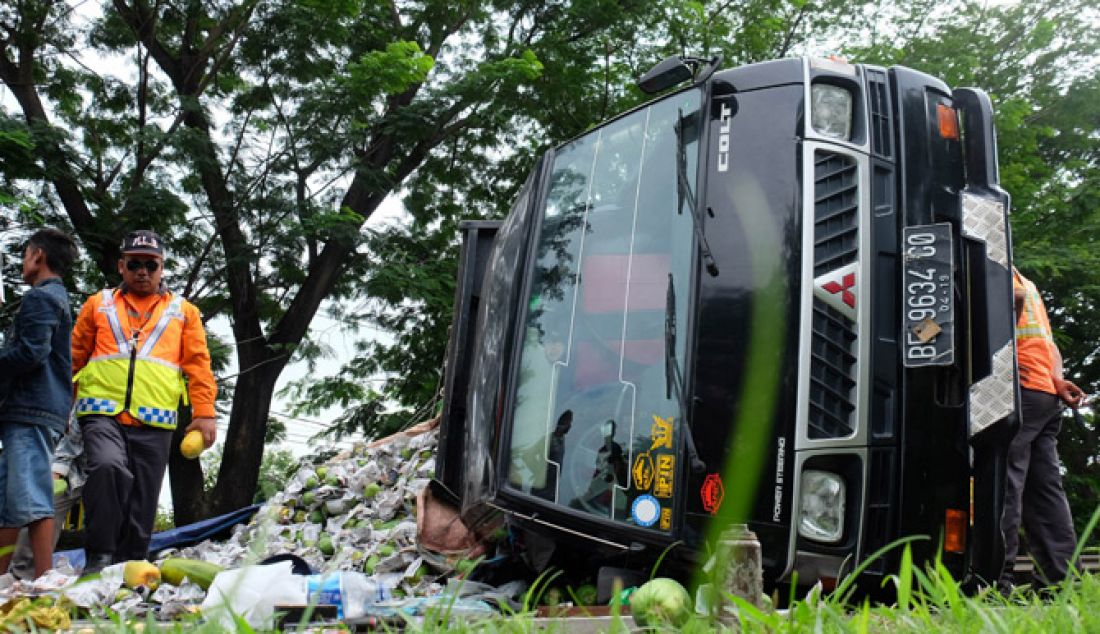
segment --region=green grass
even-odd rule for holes
[[[934,565],[925,570],[907,569],[912,582],[906,601],[894,606],[843,603],[836,594],[822,597],[815,594],[808,599],[796,601],[788,611],[764,612],[740,601],[741,628],[718,625],[700,616],[678,627],[650,628],[646,632],[684,632],[690,634],[718,631],[776,633],[794,632],[907,633],[1023,633],[1100,632],[1100,579],[1090,574],[1076,576],[1043,597],[1024,589],[1006,597],[991,591],[971,598],[960,593],[959,585],[942,566]],[[407,624],[408,631],[439,633],[521,633],[541,631],[569,633],[570,627],[563,621],[542,630],[531,613],[520,613],[474,623],[456,622],[441,616]],[[635,628],[630,616],[613,617],[607,631],[620,632]],[[900,581],[907,571],[903,570],[896,577]]]
[[[1008,597],[990,591],[971,597],[963,595],[959,586],[943,566],[934,564],[923,570],[913,567],[909,557],[903,557],[901,570],[887,581],[898,585],[898,604],[893,606],[873,606],[869,604],[845,602],[838,592],[823,597],[816,593],[794,602],[788,611],[764,612],[737,600],[743,632],[780,633],[792,632],[909,633],[1023,633],[1100,632],[1100,578],[1087,573],[1078,575],[1042,596],[1021,588]],[[422,619],[410,620],[390,630],[446,634],[504,634],[536,632],[570,632],[568,624],[563,621],[548,625],[535,621],[535,594],[545,583],[532,587],[523,611],[481,621],[465,622],[451,617],[449,606],[442,607]],[[127,620],[112,616],[91,623],[96,632],[185,632],[210,633],[224,631],[218,625],[201,623],[195,616],[176,623],[156,623],[151,618]],[[690,634],[720,631],[735,632],[739,629],[715,624],[700,615],[678,627],[650,628],[646,632],[684,632]],[[618,615],[614,607],[607,632],[624,632],[635,627],[631,617]],[[241,620],[237,632],[254,632]]]

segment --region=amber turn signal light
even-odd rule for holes
[[[962,554],[965,550],[966,538],[966,533],[968,521],[968,514],[964,511],[956,509],[949,509],[946,511],[945,524],[945,529],[944,550],[947,552]]]
[[[959,138],[959,131],[958,118],[956,110],[941,103],[937,105],[937,113],[939,132],[942,138],[956,140]]]

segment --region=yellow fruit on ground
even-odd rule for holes
[[[202,434],[199,430],[195,429],[187,433],[181,442],[180,447],[181,454],[188,459],[194,459],[198,457],[205,448],[205,445]]]
[[[141,586],[145,586],[154,589],[158,586],[161,579],[161,575],[160,571],[156,566],[149,562],[144,560],[133,560],[125,563],[123,571],[125,585],[130,588],[135,588]]]
[[[165,582],[178,586],[182,584],[185,578],[198,585],[204,590],[208,590],[217,574],[225,570],[220,566],[208,562],[178,558],[167,558],[162,563],[160,569]]]

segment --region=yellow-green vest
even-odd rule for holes
[[[93,356],[74,378],[78,385],[76,400],[76,416],[97,415],[115,416],[124,411],[148,426],[166,429],[175,429],[178,418],[178,409],[181,399],[187,404],[186,382],[178,364],[153,356],[152,351],[168,328],[182,329],[184,321],[181,297],[175,295],[155,325],[147,340],[139,343],[136,339],[127,339],[122,330],[112,290],[104,289],[99,310],[104,313],[111,327],[117,351],[107,355]]]

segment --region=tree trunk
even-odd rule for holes
[[[209,510],[215,514],[226,513],[251,504],[257,486],[260,465],[263,457],[267,424],[276,383],[286,363],[286,357],[278,357],[266,365],[254,368],[240,376],[235,390],[230,422],[222,461],[231,468],[220,468],[216,485],[211,496]]]

